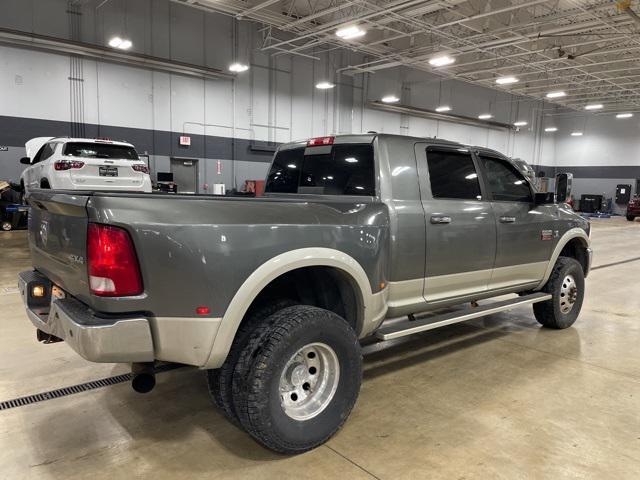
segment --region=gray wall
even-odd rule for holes
[[[629,119],[617,119],[614,114],[579,114],[569,117],[559,117],[555,122],[559,129],[556,133],[555,162],[558,171],[566,171],[574,173],[574,197],[578,198],[583,194],[603,194],[609,198],[615,198],[616,185],[621,184],[631,184],[634,195],[640,193],[635,191],[636,179],[640,178],[640,116],[637,115]],[[623,214],[626,206],[614,204],[614,212]],[[569,134],[574,131],[582,131],[584,136],[574,137]]]
[[[92,60],[80,60],[74,75],[81,76],[82,96],[72,95],[70,67],[79,61],[64,55],[0,46],[0,146],[10,147],[7,152],[0,151],[0,178],[17,178],[21,168],[17,163],[25,140],[38,135],[68,135],[78,129],[74,122],[82,119],[86,136],[105,136],[132,141],[140,151],[150,154],[150,164],[160,170],[168,168],[170,156],[200,158],[200,192],[208,184],[224,182],[228,188],[242,185],[245,179],[263,178],[271,156],[255,146],[328,134],[373,131],[423,136],[433,136],[494,148],[551,172],[554,167],[573,169],[585,179],[594,173],[577,167],[599,167],[638,166],[637,123],[612,132],[603,124],[591,123],[582,139],[599,138],[594,144],[578,144],[566,133],[574,119],[556,119],[560,129],[556,134],[546,134],[541,129],[551,120],[542,116],[543,104],[458,81],[443,81],[425,72],[399,68],[353,77],[334,74],[338,69],[362,61],[361,57],[347,50],[309,51],[320,59],[288,56],[265,56],[260,50],[262,36],[256,24],[234,20],[227,16],[213,14],[165,0],[130,0],[103,2],[96,0],[82,2],[79,16],[67,13],[67,0],[0,0],[0,27],[103,45],[115,34],[131,38],[134,52],[225,70],[234,59],[250,63],[251,69],[232,80],[205,80]],[[428,109],[446,103],[457,113],[474,117],[489,110],[497,121],[509,123],[524,119],[529,124],[518,131],[470,126],[372,110],[366,104],[388,94],[399,95],[403,103]],[[620,174],[613,171],[598,185],[576,181],[576,187],[610,192]],[[324,91],[313,88],[318,81],[328,79],[337,83],[336,89]],[[182,133],[192,136],[192,147],[179,147],[178,138]],[[70,28],[70,18],[77,19],[77,28]],[[217,175],[217,160],[222,162],[221,175]]]
[[[252,69],[233,80],[202,80],[98,61],[80,60],[83,94],[80,100],[71,94],[70,65],[73,60],[68,56],[0,46],[0,145],[10,147],[8,152],[0,152],[0,178],[17,178],[21,167],[16,164],[25,140],[37,135],[70,135],[75,127],[72,121],[84,120],[86,136],[108,136],[133,142],[140,152],[149,152],[152,165],[167,169],[169,156],[200,158],[200,187],[223,181],[229,187],[264,176],[270,156],[250,148],[258,142],[280,142],[334,133],[373,131],[440,137],[494,148],[536,164],[552,162],[553,146],[536,140],[536,104],[515,103],[512,96],[454,81],[442,82],[426,73],[397,69],[364,76],[335,76],[335,70],[363,60],[350,51],[310,52],[320,59],[263,55],[259,49],[262,38],[255,24],[239,21],[234,41],[233,19],[162,0],[112,1],[102,5],[101,1],[82,2],[77,29],[70,29],[66,0],[0,0],[0,27],[103,45],[114,35],[128,36],[133,42],[132,51],[224,70],[235,58],[250,63]],[[476,116],[491,107],[497,120],[508,122],[524,118],[531,123],[519,132],[456,125],[367,109],[366,103],[390,93],[401,94],[405,103],[435,109],[439,98],[451,105],[456,113]],[[338,83],[334,90],[319,91],[313,85],[326,78]],[[192,135],[192,148],[179,148],[177,138],[181,134]],[[216,160],[223,160],[222,174],[216,174]]]

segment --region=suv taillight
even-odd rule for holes
[[[59,171],[63,170],[76,169],[82,168],[84,166],[84,162],[80,161],[58,161],[54,163],[54,168]]]
[[[91,223],[88,225],[87,248],[87,253],[90,290],[94,295],[111,297],[120,296],[133,296],[141,294],[143,290],[142,279],[134,247],[128,232],[121,228]]]
[[[149,172],[149,170],[147,166],[142,164],[133,164],[132,167],[134,171],[140,172],[146,174],[150,173]]]

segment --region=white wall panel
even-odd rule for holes
[[[608,165],[627,166],[640,166],[640,115],[636,114],[632,119],[616,119],[614,114],[602,115],[592,115],[582,117],[557,119],[556,123],[559,130],[555,133],[556,139],[556,160],[558,166],[604,166]],[[571,131],[582,131],[584,136],[578,137],[570,136]]]
[[[56,120],[69,120],[69,58],[64,56],[4,47],[0,47],[0,83],[2,87],[0,93],[0,114],[9,116],[28,117]]]
[[[109,64],[99,64],[97,90],[100,101],[99,112],[101,124],[150,129],[152,124],[153,100],[153,91],[150,79],[150,72],[146,70],[125,66]]]

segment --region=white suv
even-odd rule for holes
[[[20,180],[24,191],[34,188],[45,188],[71,190],[107,190],[151,192],[152,186],[147,165],[140,159],[134,147],[130,143],[106,140],[59,137],[38,137],[30,140],[25,144],[27,155],[19,161],[29,166],[22,172]]]

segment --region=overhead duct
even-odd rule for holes
[[[96,45],[73,41],[8,29],[0,28],[0,44],[8,46],[65,55],[69,55],[106,62],[121,64],[192,77],[216,79],[231,79],[235,77],[220,70],[136,53],[130,53],[119,51]]]
[[[425,109],[409,106],[396,104],[392,105],[383,103],[378,101],[368,102],[368,107],[378,110],[389,112],[398,113],[416,117],[449,122],[459,124],[488,128],[513,130],[517,129],[513,125],[490,120],[482,120],[466,116],[454,114],[447,114],[439,113],[433,110]]]

